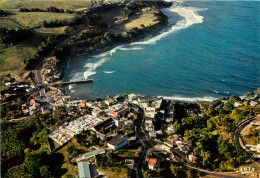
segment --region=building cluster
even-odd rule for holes
[[[86,115],[68,123],[66,123],[62,126],[57,129],[52,133],[48,135],[51,138],[56,142],[62,145],[69,141],[70,140],[76,135],[80,134],[81,132],[85,130],[89,130],[93,127],[99,123],[103,121],[103,120],[87,114],[88,115]]]
[[[51,58],[46,58],[44,62],[43,68],[41,72],[43,77],[43,83],[46,84],[52,83],[55,82],[60,79],[61,75],[61,73],[59,73],[56,69],[56,65],[58,60],[54,57],[49,57]]]
[[[4,101],[12,100],[16,97],[20,97],[16,94],[19,93],[28,93],[33,92],[39,90],[39,87],[36,85],[32,83],[33,84],[29,84],[24,82],[20,82],[15,80],[16,81],[9,81],[4,83],[7,88],[8,86],[8,88],[1,96],[1,102]]]

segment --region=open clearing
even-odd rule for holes
[[[22,25],[25,26],[32,28],[40,26],[42,26],[44,21],[46,20],[48,22],[56,20],[67,20],[69,23],[75,16],[75,14],[63,13],[59,13],[41,12],[15,12],[14,14],[7,16],[12,19],[13,19]]]
[[[143,28],[142,25],[146,26],[150,26],[159,23],[159,19],[158,21],[157,18],[153,13],[154,12],[145,12],[147,13],[137,14],[132,18],[132,19],[127,22],[123,23],[119,25],[114,26],[113,29],[116,29],[122,31],[129,31],[134,28],[136,27],[139,28]]]
[[[244,128],[241,133],[241,135],[245,144],[256,145],[258,142],[258,136],[253,135],[249,135],[253,133],[250,132],[256,131],[255,128],[256,127],[250,124]]]
[[[14,46],[0,51],[0,71],[4,71],[15,70],[23,68],[24,66],[23,60],[25,60],[34,55],[36,51],[36,48],[31,46],[32,47],[23,46],[17,45],[19,46]]]
[[[15,29],[21,27],[22,29],[22,26],[15,21],[11,19],[4,18],[0,18],[0,27],[3,28],[14,28]]]
[[[86,1],[80,0],[37,0],[39,1],[31,0],[22,1],[20,0],[1,0],[0,4],[0,8],[3,9],[10,9],[29,8],[36,8],[45,9],[51,7],[51,6],[54,7],[61,9],[75,10],[81,8],[86,7],[91,7],[91,0],[84,0]]]
[[[48,35],[55,34],[61,34],[65,33],[65,29],[69,28],[67,27],[69,26],[62,26],[64,27],[50,28],[46,28],[42,27],[38,29],[35,29],[36,32],[44,34],[50,34]]]

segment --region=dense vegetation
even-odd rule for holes
[[[43,26],[47,28],[52,27],[70,26],[74,25],[78,25],[83,23],[83,19],[80,17],[74,17],[76,18],[72,18],[74,19],[70,21],[64,20],[56,20],[58,19],[50,21],[49,22],[45,20],[44,22],[43,20]]]
[[[222,101],[223,98],[218,99],[210,103],[199,103],[200,110],[201,112],[199,117],[196,113],[187,117],[181,119],[177,122],[174,123],[174,128],[176,132],[180,134],[184,134],[184,140],[190,148],[192,153],[198,157],[198,161],[197,165],[201,167],[213,170],[222,171],[232,171],[240,165],[244,163],[251,157],[233,143],[233,132],[238,124],[243,120],[248,118],[253,117],[260,111],[257,107],[250,106],[246,100],[242,100],[236,96],[231,96],[225,104]],[[239,107],[234,107],[235,102],[243,104]]]
[[[22,12],[48,12],[63,13],[73,13],[73,11],[69,10],[59,9],[55,7],[50,7],[46,9],[46,10],[38,8],[30,8],[32,9],[24,8],[20,8],[19,11]]]
[[[0,43],[16,43],[27,39],[33,36],[34,34],[34,32],[30,29],[21,28],[13,29],[4,28],[0,28]]]
[[[31,57],[28,60],[22,61],[26,64],[25,69],[31,69],[37,65],[40,59],[46,55],[48,53],[57,45],[64,39],[66,38],[66,35],[61,34],[61,35],[52,36],[47,38],[45,42],[42,42],[40,46],[38,46],[37,50],[35,55]],[[68,50],[67,49],[65,53],[65,48],[66,47],[61,47],[54,53],[57,55],[58,59],[61,59],[61,54],[63,51],[65,56],[67,51],[68,52],[70,51]]]
[[[0,17],[5,17],[7,14],[4,10],[0,9]]]

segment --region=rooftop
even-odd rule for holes
[[[102,149],[99,149],[97,150],[83,154],[83,157],[86,159],[94,157],[94,156],[99,154],[103,154],[106,152]]]
[[[79,178],[91,178],[90,171],[89,167],[88,162],[79,162],[78,165]]]
[[[150,166],[154,166],[156,164],[157,160],[157,158],[150,158],[149,163]]]
[[[118,135],[116,136],[112,139],[109,141],[107,142],[112,145],[117,145],[125,141],[127,139],[125,137]]]

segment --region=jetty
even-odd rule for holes
[[[52,86],[65,85],[76,84],[89,83],[93,82],[93,79],[88,79],[86,80],[72,81],[66,81],[58,82],[50,84]]]

